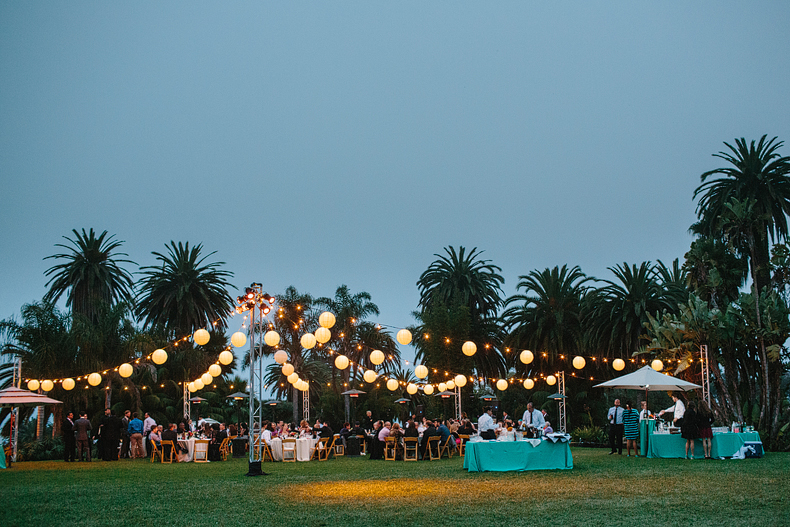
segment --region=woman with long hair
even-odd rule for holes
[[[704,455],[705,459],[711,459],[712,435],[713,414],[706,401],[700,399],[697,410],[697,423],[699,436],[702,440]]]

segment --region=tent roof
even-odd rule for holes
[[[52,404],[62,404],[62,402],[57,400],[52,399],[44,395],[14,387],[10,387],[0,391],[0,407],[29,407],[42,406]]]
[[[628,374],[594,386],[594,387],[611,388],[629,389],[653,391],[688,391],[701,388],[701,386],[653,370],[651,366],[647,365],[632,373]]]

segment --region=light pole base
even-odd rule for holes
[[[255,476],[270,475],[262,471],[261,466],[261,461],[250,461],[249,464],[248,473],[244,475],[250,477]]]

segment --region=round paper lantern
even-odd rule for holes
[[[298,389],[301,391],[306,392],[309,388],[309,384],[307,381],[301,380],[299,382],[300,386]]]
[[[406,329],[402,329],[397,332],[396,336],[396,340],[402,345],[409,345],[412,340],[412,335],[410,331]]]
[[[523,381],[523,385],[525,389],[529,390],[533,388],[535,383],[534,382],[533,380],[528,378]]]
[[[391,391],[394,391],[398,389],[399,384],[397,380],[393,379],[389,379],[386,384],[387,388]]]
[[[572,362],[573,367],[577,369],[582,369],[586,365],[586,361],[583,357],[579,356],[575,356]]]
[[[272,330],[268,331],[264,334],[264,341],[268,346],[273,347],[277,346],[280,341],[280,336],[278,332]]]
[[[287,379],[290,384],[294,384],[299,380],[299,376],[296,372],[292,372],[291,374],[287,376]]]
[[[467,384],[467,379],[464,375],[458,374],[454,379],[455,385],[462,388],[463,387]]]
[[[497,390],[504,391],[508,388],[508,384],[507,380],[503,379],[499,379],[496,383]]]
[[[214,378],[213,377],[210,373],[206,372],[201,376],[201,380],[205,386],[209,386],[213,382]]]
[[[557,380],[555,376],[554,375],[550,375],[546,377],[546,383],[550,386],[554,385],[555,384]]]
[[[245,345],[247,340],[247,336],[241,331],[236,331],[238,332],[233,333],[231,337],[231,342],[234,347],[241,347]]]
[[[294,373],[294,367],[292,364],[288,363],[284,363],[281,368],[282,374],[286,376],[289,376]]]
[[[659,371],[663,370],[664,366],[663,362],[659,359],[656,359],[652,361],[651,366],[655,371]]]
[[[519,356],[520,360],[523,364],[529,364],[534,360],[534,356],[532,352],[529,350],[525,350],[521,352],[520,357]]]
[[[222,371],[221,367],[217,364],[213,364],[209,366],[208,371],[209,374],[214,377],[218,377],[221,375]]]
[[[88,377],[88,383],[92,386],[96,386],[100,384],[102,380],[101,375],[98,373],[91,373]]]
[[[152,357],[153,362],[158,365],[164,364],[167,360],[168,356],[166,351],[163,349],[158,349],[153,352]]]
[[[119,367],[118,371],[119,375],[123,378],[127,378],[131,376],[133,372],[133,368],[131,364],[125,363]]]
[[[376,372],[372,370],[366,370],[363,375],[363,377],[364,381],[368,383],[372,383],[376,380],[377,376]]]
[[[429,372],[427,367],[423,365],[419,365],[415,368],[414,372],[415,376],[419,379],[423,379],[427,377]]]
[[[322,344],[327,343],[331,338],[331,331],[328,329],[323,327],[319,327],[314,334],[317,341]]]
[[[613,368],[617,371],[619,371],[623,370],[625,366],[625,362],[621,359],[620,360],[619,358],[614,360],[612,364]]]
[[[54,384],[53,381],[49,380],[45,380],[41,382],[41,388],[44,392],[48,392],[52,390],[54,388]]]
[[[349,358],[344,355],[338,355],[335,359],[334,363],[336,367],[340,370],[343,370],[349,366]]]
[[[316,344],[316,340],[315,336],[311,333],[305,333],[300,340],[301,346],[305,349],[312,349]]]
[[[462,350],[463,354],[470,357],[474,355],[477,351],[477,347],[475,343],[471,341],[467,341],[462,345]]]
[[[371,352],[369,358],[371,362],[375,365],[379,365],[383,363],[385,359],[385,354],[381,351],[376,349]]]
[[[76,384],[73,378],[67,378],[62,381],[62,388],[67,391],[73,390]]]
[[[187,386],[189,392],[193,393],[197,391],[197,388],[194,382],[189,382]]]
[[[407,390],[406,390],[408,394],[413,395],[417,393],[418,389],[418,388],[415,384],[411,383],[410,382],[407,386]]]
[[[322,313],[319,317],[319,325],[324,328],[332,328],[334,325],[336,320],[334,314],[328,311]]]
[[[208,343],[210,339],[210,335],[208,331],[201,328],[194,333],[193,338],[194,342],[199,345],[204,345]]]
[[[441,393],[442,392],[446,391],[447,387],[445,383],[443,382],[442,382],[438,384],[438,389]]]
[[[234,359],[234,356],[232,352],[228,350],[223,350],[219,355],[219,362],[224,365],[228,365],[232,363]]]
[[[446,389],[450,391],[454,390],[456,385],[455,384],[454,380],[450,380],[446,382]]]
[[[205,386],[204,382],[199,378],[192,382],[196,388],[195,391],[198,391],[204,388]]]
[[[434,390],[434,389],[433,385],[427,384],[429,385],[425,385],[423,389],[425,395],[429,395],[433,394]]]
[[[274,355],[274,359],[277,364],[281,364],[281,365],[286,363],[288,359],[288,354],[283,350],[278,350]]]

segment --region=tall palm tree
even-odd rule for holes
[[[44,298],[44,302],[55,302],[68,290],[66,306],[71,308],[73,314],[85,315],[90,319],[94,319],[101,304],[109,305],[121,301],[132,302],[133,281],[131,274],[123,268],[121,264],[135,264],[130,260],[119,258],[128,254],[115,252],[123,242],[114,239],[114,235],[108,237],[106,230],[97,237],[92,227],[87,234],[84,228],[81,233],[73,229],[74,239],[64,236],[72,245],[55,244],[71,252],[52,255],[44,259],[66,260],[45,270],[45,276],[51,276],[46,285],[50,287]]]
[[[144,277],[139,285],[136,314],[143,322],[145,327],[162,326],[171,334],[177,335],[190,333],[215,321],[220,328],[225,328],[225,317],[232,310],[233,302],[227,290],[231,285],[227,279],[232,277],[233,273],[220,269],[224,262],[204,263],[214,252],[201,256],[202,244],[190,247],[188,242],[184,244],[171,241],[167,248],[167,254],[152,252],[162,265],[141,267],[141,273]]]
[[[769,141],[765,135],[756,143],[752,140],[749,145],[743,138],[735,140],[735,146],[725,143],[730,152],[720,152],[713,155],[726,161],[730,166],[707,171],[701,175],[702,184],[694,191],[694,198],[700,197],[697,207],[698,223],[691,227],[697,234],[714,235],[720,230],[722,220],[726,215],[727,204],[733,199],[740,201],[753,200],[754,230],[754,254],[750,262],[758,293],[770,285],[769,248],[769,238],[776,240],[786,240],[788,235],[787,216],[790,212],[790,157],[780,155],[778,151],[784,144],[775,137]],[[723,176],[711,180],[710,176]]]
[[[748,262],[736,254],[721,240],[715,237],[701,236],[692,242],[689,250],[684,256],[685,260],[683,267],[686,273],[686,286],[711,306],[723,309],[738,298],[739,290],[745,280],[748,269]]]

